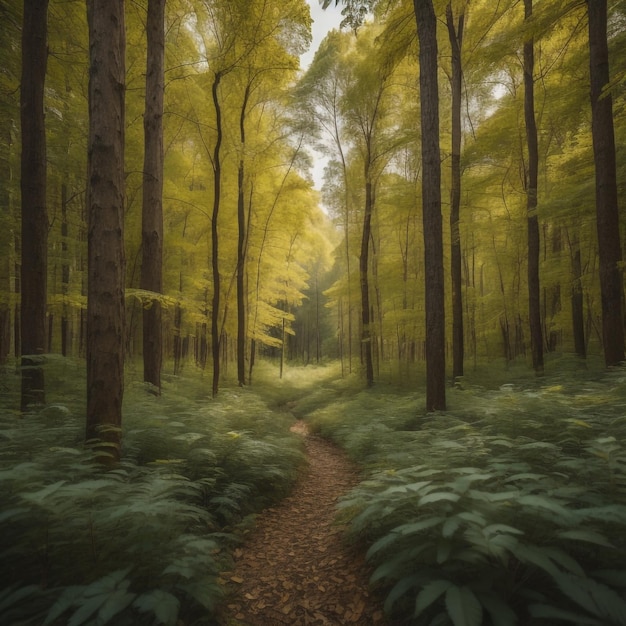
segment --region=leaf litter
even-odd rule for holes
[[[305,423],[298,420],[290,430],[305,437],[308,465],[296,483],[291,494],[276,506],[267,509],[260,514],[244,545],[235,550],[233,571],[222,573],[229,593],[223,609],[220,623],[241,626],[337,626],[341,625],[374,626],[390,626],[382,610],[382,599],[369,585],[371,570],[360,551],[346,542],[344,536],[345,527],[335,522],[337,500],[360,482],[358,470],[335,445],[319,437],[309,435]]]

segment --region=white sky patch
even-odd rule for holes
[[[312,27],[312,42],[308,52],[300,56],[301,66],[304,70],[309,66],[321,42],[330,30],[339,28],[343,17],[341,13],[343,6],[340,0],[339,6],[335,6],[335,0],[333,0],[327,9],[323,10],[320,4],[319,0],[306,0],[310,7],[313,22]]]
[[[321,42],[332,29],[339,29],[343,17],[341,13],[343,6],[341,2],[335,7],[335,0],[333,0],[327,9],[323,10],[320,4],[319,0],[306,0],[310,7],[313,22],[312,27],[312,42],[308,51],[299,57],[302,70],[306,71],[312,60]],[[326,158],[318,152],[311,149],[311,154],[313,158],[313,166],[311,172],[316,190],[321,191],[323,183],[324,168],[326,164]]]

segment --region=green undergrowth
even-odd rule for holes
[[[224,596],[218,573],[229,567],[229,553],[254,513],[285,495],[289,490],[304,459],[301,440],[288,431],[294,417],[270,409],[267,403],[254,389],[224,388],[215,400],[210,398],[210,381],[195,374],[185,378],[166,377],[162,397],[156,397],[141,383],[128,381],[125,396],[122,462],[109,471],[96,464],[83,443],[85,417],[82,364],[51,358],[46,370],[48,404],[21,416],[17,412],[16,373],[7,370],[0,381],[0,624],[95,625],[211,624],[211,613]]]
[[[423,394],[400,392],[382,384],[350,396],[336,394],[333,401],[313,407],[307,418],[315,431],[334,440],[367,469],[366,479],[340,502],[340,518],[350,523],[350,537],[364,543],[374,570],[372,582],[386,590],[386,611],[415,625],[493,626],[575,624],[593,626],[626,625],[626,370],[597,372],[569,370],[567,374],[489,385],[478,386],[467,379],[448,392],[448,411],[426,415]]]

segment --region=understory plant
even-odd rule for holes
[[[229,553],[237,540],[237,529],[246,523],[247,517],[287,493],[303,460],[300,440],[289,432],[290,417],[274,413],[252,389],[223,390],[218,399],[210,400],[207,384],[199,378],[171,379],[165,384],[162,397],[155,397],[142,384],[129,381],[125,401],[122,463],[110,470],[98,465],[84,446],[84,406],[77,378],[66,374],[75,366],[63,360],[50,360],[48,380],[58,383],[48,395],[49,403],[21,416],[11,409],[13,381],[7,372],[2,384],[6,393],[0,413],[0,592],[0,623],[53,625],[112,624],[116,626],[150,624],[211,624],[214,608],[224,595],[218,574],[229,567]]]
[[[352,539],[365,542],[368,558],[374,567],[372,582],[386,589],[386,611],[415,625],[498,626],[565,623],[595,626],[626,625],[626,418],[626,377],[620,369],[594,378],[552,377],[518,386],[509,383],[492,390],[467,384],[450,392],[449,411],[430,415],[419,415],[420,396],[375,389],[318,410],[310,416],[315,429],[334,438],[371,471],[366,479],[340,503],[340,516],[349,523]]]

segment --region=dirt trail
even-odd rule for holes
[[[382,626],[386,623],[379,599],[367,589],[371,569],[365,565],[363,557],[342,540],[342,529],[334,523],[336,500],[359,482],[358,472],[339,449],[323,439],[306,434],[306,425],[299,421],[292,429],[304,436],[309,465],[295,486],[292,494],[278,505],[263,512],[245,544],[235,552],[235,568],[226,575],[232,595],[227,601],[222,621],[223,625],[260,626],[319,626],[336,625]]]

